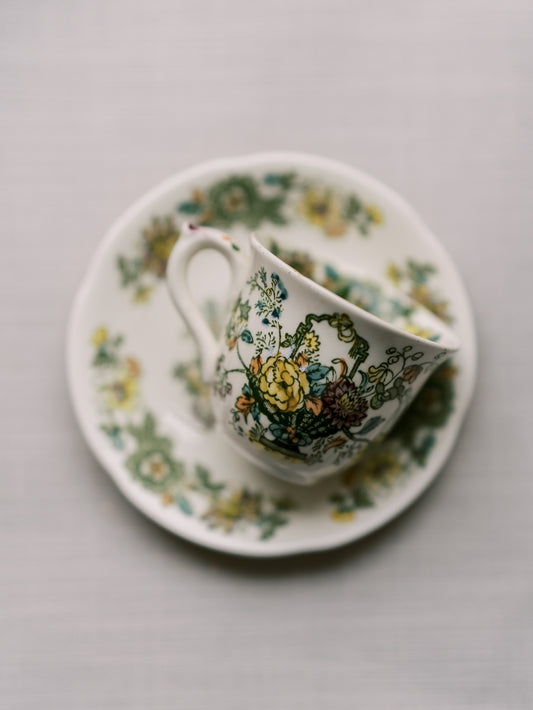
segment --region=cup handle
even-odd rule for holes
[[[180,313],[193,336],[198,347],[200,357],[201,375],[205,384],[212,384],[220,351],[219,344],[196,302],[192,299],[187,280],[187,272],[191,258],[202,249],[213,249],[221,253],[230,264],[232,290],[241,286],[246,265],[246,260],[240,249],[227,234],[214,228],[198,227],[189,223],[184,223],[180,231],[180,236],[168,260],[166,275],[167,283],[172,300]]]

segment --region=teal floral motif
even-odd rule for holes
[[[312,259],[307,253],[284,249],[272,240],[269,245],[270,249],[275,255],[304,275],[353,304],[405,330],[430,340],[437,340],[438,336],[425,329],[418,327],[412,318],[416,308],[408,301],[392,298],[386,294],[382,286],[377,282],[369,279],[341,274],[337,268],[328,263],[323,263]],[[412,291],[412,295],[415,300],[421,302],[426,292]],[[433,312],[438,311],[436,315],[442,315],[444,303],[438,309],[433,301]],[[427,305],[429,299],[426,293],[423,305]],[[426,269],[434,268],[427,265]]]
[[[449,311],[449,303],[441,298],[429,287],[429,279],[437,273],[436,267],[432,264],[422,263],[409,259],[404,266],[400,266],[392,262],[388,265],[387,272],[387,276],[394,285],[408,292],[410,296],[447,323],[451,323],[453,319]]]
[[[178,213],[191,219],[200,225],[207,225],[226,230],[239,223],[251,230],[268,224],[283,225],[288,223],[288,204],[295,204],[297,213],[306,222],[318,228],[329,237],[340,237],[352,226],[363,236],[367,236],[372,228],[383,223],[383,216],[376,206],[364,203],[355,193],[342,193],[336,189],[303,178],[293,172],[283,173],[267,173],[261,179],[248,175],[234,175],[216,182],[205,190],[193,189],[190,198],[178,204]]]
[[[201,225],[211,225],[223,229],[228,229],[236,224],[241,224],[250,229],[254,229],[266,222],[279,225],[287,223],[281,212],[288,187],[282,185],[279,194],[265,195],[260,185],[253,177],[246,175],[234,175],[213,184],[205,193],[198,190],[193,191],[192,198],[179,204],[178,212],[196,219],[197,223]]]
[[[140,426],[131,424],[127,425],[126,430],[137,442],[136,448],[127,458],[125,464],[127,469],[132,473],[133,477],[140,481],[146,487],[157,492],[164,492],[174,485],[180,482],[184,478],[185,468],[182,462],[174,459],[172,455],[172,441],[168,438],[157,434],[155,418],[152,413],[148,413]]]
[[[352,227],[362,236],[368,236],[372,229],[383,223],[383,216],[376,206],[364,203],[355,193],[343,193],[336,189],[313,182],[292,172],[282,173],[268,173],[259,178],[248,174],[235,174],[224,178],[203,189],[194,189],[188,197],[177,204],[177,215],[156,216],[142,229],[134,254],[117,254],[116,262],[122,288],[132,289],[134,303],[147,303],[154,288],[165,276],[167,262],[173,247],[179,237],[179,229],[176,223],[176,217],[202,225],[212,226],[225,230],[240,225],[251,231],[265,226],[282,226],[288,224],[295,214],[306,223],[320,229],[327,237],[341,237]]]
[[[123,354],[124,337],[110,334],[106,327],[101,326],[93,332],[91,339],[94,350],[91,362],[95,378],[95,384],[101,416],[100,430],[107,436],[111,446],[124,456],[124,464],[134,480],[149,491],[159,496],[163,505],[175,505],[184,515],[196,517],[210,528],[217,528],[228,534],[245,530],[250,527],[257,529],[260,540],[267,540],[289,521],[288,513],[296,507],[292,500],[270,498],[245,488],[229,490],[225,483],[215,482],[206,468],[198,463],[192,465],[175,455],[173,441],[160,432],[154,412],[143,410],[138,381],[141,377],[141,368],[136,359]],[[198,396],[199,392],[191,381],[190,370],[188,374],[191,395]]]
[[[248,280],[249,296],[244,302],[241,294],[235,304],[226,335],[230,350],[234,349],[241,366],[227,369],[224,358],[218,364],[215,390],[220,397],[233,396],[229,373],[242,373],[244,382],[234,401],[232,412],[234,431],[267,448],[310,464],[324,461],[325,457],[336,463],[348,457],[352,457],[368,443],[368,435],[385,421],[378,411],[387,403],[396,401],[399,405],[410,393],[411,386],[428,364],[424,359],[424,351],[416,351],[409,345],[400,350],[391,346],[386,352],[386,360],[363,368],[369,349],[367,341],[358,335],[348,314],[308,314],[292,334],[283,330],[280,319],[289,294],[278,274],[269,273],[263,267]],[[348,347],[347,357],[325,362],[321,357],[319,327],[328,326],[338,339]],[[247,320],[252,304],[262,329],[252,332]]]

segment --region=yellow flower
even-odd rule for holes
[[[391,262],[387,268],[386,274],[389,279],[395,286],[399,286],[402,276],[401,272],[397,266]]]
[[[290,412],[299,409],[304,403],[304,397],[309,391],[309,385],[305,373],[301,371],[296,363],[279,354],[267,359],[261,369],[259,379],[259,389],[270,406],[284,412]]]
[[[348,223],[342,217],[342,204],[338,196],[330,190],[310,188],[305,190],[303,198],[299,206],[299,210],[303,217],[313,224],[320,228],[329,236],[340,236],[345,233]]]
[[[105,397],[108,409],[121,409],[127,411],[132,410],[136,404],[138,392],[137,378],[127,371],[118,374],[115,380],[102,387]]]
[[[434,333],[428,329],[422,328],[412,322],[408,322],[402,327],[405,331],[413,334],[421,338],[430,339],[434,337]]]
[[[370,221],[375,224],[381,224],[383,221],[383,217],[380,211],[376,206],[372,205],[368,205],[366,208],[367,215]]]
[[[91,341],[94,345],[98,347],[102,345],[108,338],[108,332],[107,328],[103,327],[98,327],[100,328],[96,329],[92,336]]]
[[[371,366],[368,369],[368,375],[369,381],[374,383],[378,383],[384,380],[387,374],[388,370],[386,364],[382,364],[377,367]]]
[[[331,513],[331,516],[335,521],[343,523],[350,522],[354,519],[355,515],[353,510],[351,511],[340,511],[336,510]]]
[[[318,337],[314,331],[311,331],[305,334],[304,341],[304,346],[308,352],[312,353],[317,351],[320,345]]]
[[[425,285],[421,284],[414,285],[410,292],[411,297],[419,302],[445,322],[450,323],[452,319],[448,311],[450,305],[445,301],[438,301]]]

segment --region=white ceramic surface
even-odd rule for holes
[[[414,501],[435,477],[451,451],[472,394],[476,360],[475,334],[468,298],[456,268],[437,239],[404,200],[382,184],[352,168],[322,158],[292,153],[270,153],[215,161],[183,172],[154,189],[128,210],[109,231],[93,259],[73,306],[68,333],[68,375],[73,402],[83,432],[96,456],[129,500],[147,515],[176,534],[207,547],[243,555],[273,556],[325,549],[348,543],[382,526]],[[304,490],[260,473],[234,453],[213,429],[204,426],[210,416],[194,362],[196,353],[191,339],[175,314],[164,283],[162,269],[179,224],[185,218],[215,221],[243,243],[250,228],[291,248],[308,249],[333,264],[360,268],[380,282],[387,276],[449,318],[462,346],[435,391],[446,393],[447,416],[435,416],[431,427],[417,425],[386,441],[359,470],[340,480],[339,476]],[[191,287],[201,304],[217,298],[226,274],[216,255],[202,254],[192,266]],[[433,407],[431,396],[425,406]]]

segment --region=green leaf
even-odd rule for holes
[[[290,336],[292,335],[287,334],[281,342],[280,345],[281,347],[285,348],[289,347],[294,344],[295,340],[295,336]]]
[[[296,509],[296,504],[294,500],[287,496],[283,497],[277,498],[272,498],[272,503],[275,507],[277,511],[282,512],[286,512],[291,511]]]
[[[190,215],[196,215],[202,212],[203,207],[200,203],[192,201],[184,201],[178,205],[177,210],[179,212]]]
[[[98,349],[92,361],[92,365],[95,367],[100,367],[112,365],[117,363],[117,358],[115,354],[108,351],[105,345],[101,345]]]
[[[425,465],[427,458],[429,454],[433,448],[436,442],[435,436],[431,432],[424,437],[422,442],[419,447],[413,449],[412,453],[416,461],[420,466]]]
[[[378,394],[375,394],[370,401],[370,407],[373,409],[380,409],[384,402],[384,397]]]
[[[354,504],[357,508],[367,508],[374,507],[374,503],[367,490],[364,486],[361,485],[354,489],[352,493],[352,497]]]
[[[292,172],[287,173],[269,173],[264,176],[263,181],[266,185],[278,186],[285,190],[288,190],[292,187],[296,174]]]
[[[263,202],[263,218],[268,220],[277,225],[285,225],[287,221],[280,211],[284,203],[284,197],[276,197]]]
[[[127,259],[122,255],[117,256],[117,266],[121,275],[121,286],[126,287],[131,283],[137,281],[142,271],[142,265],[139,259]]]
[[[196,478],[203,488],[213,493],[218,493],[222,491],[226,487],[224,483],[216,483],[212,481],[209,471],[203,466],[197,463],[194,468]]]
[[[258,520],[257,523],[261,529],[260,539],[265,540],[270,539],[278,528],[288,523],[287,519],[275,513],[270,513],[261,515]]]
[[[366,421],[366,422],[362,428],[356,432],[356,435],[364,435],[369,433],[372,431],[384,421],[384,418],[380,416],[375,416]]]
[[[360,210],[362,206],[361,201],[354,195],[350,195],[347,202],[345,209],[345,218],[349,220],[353,219],[357,214]]]

